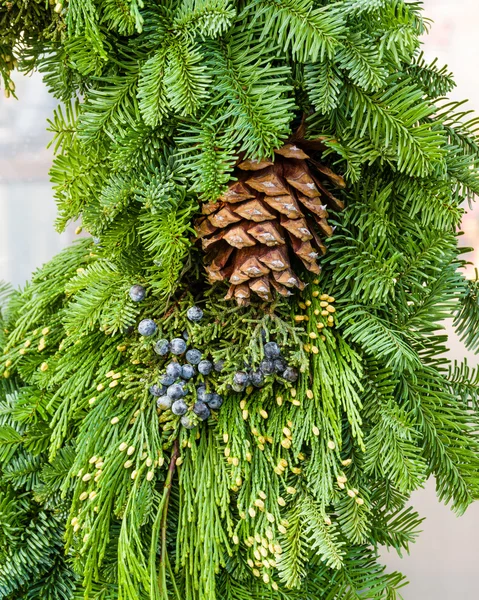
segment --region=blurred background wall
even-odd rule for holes
[[[51,136],[46,131],[46,120],[51,114],[56,103],[47,93],[38,74],[28,77],[16,76],[18,100],[0,98],[0,278],[16,285],[24,284],[34,269],[40,266],[74,238],[74,225],[61,235],[54,231],[55,205],[47,173],[53,155],[45,148]],[[410,580],[410,585],[403,591],[404,600],[479,600],[476,581],[479,564],[479,504],[470,508],[466,516],[459,519],[436,501],[433,480],[426,487],[414,495],[412,503],[422,515],[427,515],[420,538],[412,548],[411,555],[401,560],[394,553],[383,552],[383,558],[390,570],[402,570]],[[424,0],[425,14],[434,21],[430,35],[424,39],[424,50],[427,58],[432,60],[437,55],[440,64],[448,64],[455,75],[457,87],[452,96],[455,100],[470,98],[470,108],[479,113],[479,4],[472,0]],[[479,268],[479,205],[464,218],[463,228],[466,232],[462,245],[476,247],[476,252],[470,255],[470,260]],[[452,355],[460,359],[467,353],[451,331]],[[479,362],[477,357],[469,355],[470,364]]]

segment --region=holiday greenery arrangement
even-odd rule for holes
[[[454,86],[450,73],[422,59],[419,38],[428,27],[418,4],[394,0],[165,0],[72,0],[60,3],[13,0],[0,3],[0,68],[7,95],[16,93],[10,76],[13,69],[38,69],[60,104],[49,124],[56,156],[50,173],[58,204],[58,229],[79,218],[88,234],[36,272],[23,291],[2,290],[2,371],[0,410],[0,598],[122,600],[341,600],[398,598],[405,581],[401,573],[388,574],[378,561],[379,545],[407,552],[423,519],[407,504],[411,493],[433,475],[439,498],[461,514],[479,494],[478,372],[447,360],[443,321],[450,316],[468,348],[479,350],[479,282],[464,279],[457,229],[468,202],[479,189],[477,123],[461,105],[443,99]]]

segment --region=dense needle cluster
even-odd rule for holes
[[[434,476],[438,497],[461,515],[479,495],[479,370],[444,359],[448,344],[443,322],[450,317],[469,349],[479,350],[479,283],[465,278],[458,230],[465,206],[479,193],[478,122],[458,103],[444,101],[455,85],[449,71],[423,59],[419,41],[428,28],[419,4],[397,0],[142,0],[72,0],[56,3],[11,0],[0,4],[0,75],[7,96],[15,93],[12,71],[38,69],[59,103],[49,123],[55,155],[50,174],[58,207],[57,229],[77,219],[92,237],[79,240],[37,271],[21,292],[1,287],[0,484],[0,599],[141,600],[377,600],[397,598],[406,580],[381,566],[378,547],[411,552],[423,518],[409,504],[410,494]]]

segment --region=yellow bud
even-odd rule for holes
[[[176,466],[180,466],[183,462],[183,457],[179,457],[176,462]]]
[[[336,311],[335,307],[334,307],[330,305],[329,304],[326,310],[330,313],[335,313]]]
[[[80,526],[77,522],[73,528],[73,529],[75,533],[80,529]]]
[[[104,462],[103,461],[99,461],[95,464],[95,468],[97,469],[101,469],[104,465]]]
[[[349,497],[354,498],[356,495],[354,491],[355,490],[349,489],[347,492],[347,493]]]
[[[23,356],[24,355],[26,354],[26,350],[23,348],[19,350],[19,354]]]
[[[12,364],[12,362],[9,358],[5,363],[5,365],[7,368],[11,366]]]
[[[296,315],[294,316],[294,320],[295,322],[299,322],[306,321],[307,320],[307,316],[303,315]]]
[[[268,414],[266,410],[262,409],[259,411],[261,416],[263,419],[267,419],[268,418]]]
[[[247,408],[246,410],[245,408],[242,412],[242,418],[245,420],[247,420],[249,415]]]
[[[314,396],[312,390],[309,389],[306,391],[306,395],[308,399],[313,399]]]
[[[92,478],[92,474],[88,473],[87,472],[84,476],[83,474],[82,481],[87,482]]]
[[[282,406],[283,402],[283,400],[282,396],[278,396],[276,399],[276,403],[277,401],[278,406]]]
[[[264,502],[260,499],[256,499],[254,503],[256,507],[257,507],[261,510],[264,510]]]
[[[105,388],[105,386],[101,383],[100,382],[97,386],[96,390],[100,392],[103,391]]]
[[[305,344],[303,347],[304,351],[308,353],[310,352],[311,348],[310,344]]]
[[[232,461],[233,466],[237,466],[239,465],[239,461],[238,457],[234,457],[233,456]]]
[[[78,519],[79,518],[76,517],[72,518],[71,523],[72,527],[73,526],[78,523]]]
[[[281,441],[282,448],[283,446],[286,450],[287,449],[291,448],[292,443],[290,439],[288,438],[286,438]]]
[[[305,303],[307,307],[311,306],[311,301],[309,300],[308,299]]]
[[[343,475],[339,475],[337,478],[338,483],[346,483],[347,481],[347,477]]]
[[[286,534],[287,533],[287,529],[283,526],[282,525],[278,525],[278,531],[283,534]]]
[[[233,535],[233,538],[232,539],[234,544],[237,545],[239,544],[239,537],[237,535]]]
[[[272,513],[266,513],[266,517],[269,522],[272,523],[275,521],[275,517],[274,516]]]
[[[315,309],[314,311],[314,315],[317,316],[319,316],[320,312],[320,310],[319,309]]]
[[[123,344],[121,344],[117,346],[117,351],[122,352],[124,352],[126,350],[126,346]]]
[[[61,3],[57,3],[54,8],[54,11],[58,14],[62,12],[63,6]]]
[[[330,525],[332,524],[332,522],[330,518],[326,515],[324,519],[325,524]]]
[[[313,290],[312,296],[314,297],[318,297],[319,295],[319,291],[315,290],[314,292]]]
[[[349,458],[347,459],[346,459],[342,461],[341,460],[341,464],[344,466],[348,466],[351,465],[352,461],[352,460],[353,459]]]
[[[247,462],[251,462],[252,458],[252,456],[250,452],[247,452],[245,455],[246,460]]]
[[[286,501],[282,497],[278,497],[277,501],[280,506],[284,507],[286,505]]]
[[[46,335],[50,332],[50,328],[48,327],[44,327],[46,328],[43,328],[41,332],[43,334],[41,335]]]
[[[122,442],[119,447],[119,450],[122,452],[126,450],[128,446],[128,444],[124,442]]]
[[[359,505],[363,505],[364,504],[364,500],[361,498],[357,497],[356,499],[356,503]]]
[[[305,308],[306,310],[307,305],[305,303],[299,302],[298,305],[300,308],[304,310]]]
[[[259,550],[262,557],[267,557],[268,553],[267,549],[263,547],[260,547]]]
[[[87,542],[89,538],[89,534],[85,534],[83,537],[83,542],[85,543]]]
[[[75,229],[75,234],[77,235],[81,233],[82,232],[82,228],[83,227],[79,226]]]
[[[250,558],[248,558],[247,562],[250,567],[253,568],[254,566],[254,561]]]
[[[321,300],[320,305],[322,308],[326,308],[328,306],[328,302],[326,301],[322,301]]]
[[[119,422],[119,418],[117,417],[113,417],[111,420],[111,424],[115,425],[116,424]]]
[[[223,436],[223,440],[225,444],[228,443],[229,437],[228,433],[224,433]]]
[[[89,494],[87,493],[89,492],[83,492],[79,497],[80,501],[83,501],[87,499]]]
[[[244,409],[246,406],[246,399],[245,401],[244,399],[240,401],[240,409]]]
[[[292,467],[291,470],[292,473],[297,475],[301,474],[302,470],[301,468],[296,467]]]
[[[324,329],[325,326],[322,322],[318,322],[316,326],[317,326],[318,330],[320,330]]]
[[[40,369],[43,373],[44,372],[48,370],[48,364],[45,362],[43,362],[40,367]]]
[[[135,447],[133,446],[129,446],[127,450],[127,455],[130,456],[135,452]]]
[[[133,465],[133,461],[131,460],[127,460],[124,464],[124,468],[129,468]]]
[[[296,489],[294,487],[290,486],[289,485],[286,489],[287,493],[291,495],[297,494],[296,493]]]
[[[92,456],[89,460],[89,464],[93,464],[97,462],[98,461],[98,457],[96,456]]]
[[[252,570],[253,575],[257,577],[260,577],[260,573],[258,569],[257,570],[256,568]]]
[[[256,510],[252,507],[251,506],[248,510],[248,512],[251,518],[254,518],[256,515]]]
[[[333,303],[335,302],[335,298],[331,296],[328,296],[328,302]]]
[[[315,339],[317,338],[317,334],[313,332],[311,332],[310,331],[309,336],[311,339]]]
[[[332,450],[334,450],[336,447],[336,445],[334,441],[330,440],[329,440],[327,444],[328,448]]]
[[[291,431],[288,427],[284,427],[283,430],[282,429],[284,435],[288,437],[291,437]]]
[[[94,500],[97,495],[97,492],[93,490],[89,494],[89,498],[90,500]]]
[[[116,380],[114,380],[110,382],[109,387],[112,388],[116,387],[117,386],[119,382]]]
[[[133,470],[131,474],[131,479],[133,479],[134,480],[137,476],[138,473],[137,470]]]
[[[240,487],[241,486],[243,482],[241,477],[237,477],[235,480],[235,483],[237,487]]]
[[[273,581],[271,585],[272,589],[275,591],[276,591],[280,588],[279,587],[277,583]]]

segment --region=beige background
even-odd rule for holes
[[[17,77],[17,86],[20,102],[0,97],[0,278],[17,285],[25,282],[33,269],[49,259],[74,237],[72,229],[60,236],[54,232],[55,207],[47,174],[52,153],[44,149],[50,136],[45,131],[45,119],[50,115],[55,103],[48,95],[38,76],[27,78]],[[395,554],[384,552],[383,557],[390,570],[400,570],[408,576],[410,584],[403,592],[404,600],[479,600],[479,593],[476,581],[479,568],[479,503],[471,508],[465,517],[458,519],[448,509],[436,501],[433,481],[425,489],[413,495],[412,503],[423,516],[427,515],[422,534],[412,549],[411,555],[401,561]],[[426,15],[434,20],[430,35],[424,40],[424,50],[429,60],[437,56],[440,64],[447,64],[455,74],[457,87],[453,94],[456,99],[471,98],[470,106],[479,113],[479,4],[471,0],[425,0]],[[479,216],[476,208],[476,215],[470,213],[464,221],[465,236],[464,245],[474,246],[478,249],[471,259],[479,268]],[[464,347],[452,337],[453,356],[460,358],[465,355]],[[477,357],[470,356],[470,363],[477,362]]]

